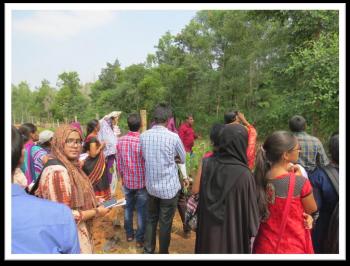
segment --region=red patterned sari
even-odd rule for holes
[[[102,198],[106,200],[110,199],[111,195],[109,185],[107,174],[105,157],[102,150],[95,158],[88,156],[84,163],[83,170],[89,178],[94,189],[95,195]],[[94,135],[89,135],[85,141],[85,145],[89,151],[90,143],[96,142],[99,147],[100,143]]]

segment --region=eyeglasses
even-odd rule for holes
[[[75,144],[79,145],[78,146],[82,145],[82,140],[80,139],[72,139],[70,138],[66,140],[65,143],[71,146],[73,146]]]
[[[300,146],[296,148],[289,151],[301,151],[301,147]]]

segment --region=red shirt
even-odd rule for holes
[[[191,152],[194,145],[194,141],[197,137],[192,127],[189,123],[185,122],[180,127],[178,132],[179,136],[183,143],[186,152]]]
[[[133,132],[129,131],[128,134],[122,137],[118,140],[117,149],[117,168],[119,172],[123,178],[123,184],[129,189],[140,189],[145,187],[145,164],[143,159],[142,154],[140,143],[140,132]]]

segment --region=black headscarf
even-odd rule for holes
[[[250,170],[247,165],[247,159],[246,152],[248,144],[248,133],[246,128],[239,124],[233,124],[225,126],[220,137],[219,154],[215,157],[209,158],[203,162],[202,178],[204,193],[201,193],[206,207],[211,214],[220,222],[224,221],[225,209],[225,199],[228,193],[241,178],[248,178],[251,174]]]

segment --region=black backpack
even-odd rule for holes
[[[30,190],[27,188],[25,189],[28,194],[33,195],[34,195],[39,185],[42,174],[43,173],[45,168],[52,165],[60,165],[64,166],[64,164],[59,160],[55,158],[51,159],[50,158],[44,166],[40,174],[34,184]]]
[[[338,254],[339,252],[339,199],[335,206],[330,217],[328,229],[325,236],[323,243],[323,249],[324,253],[334,254]],[[333,166],[329,165],[326,166],[321,168],[325,171],[325,172],[329,178],[338,196],[339,196],[339,175],[338,173]]]

